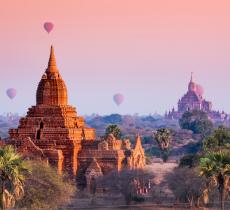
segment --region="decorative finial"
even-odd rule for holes
[[[54,53],[54,49],[52,45],[51,44],[50,55],[48,66],[56,66],[56,61]]]
[[[139,133],[138,133],[136,137],[136,143],[139,142],[137,143],[141,142],[141,137]]]
[[[135,148],[142,147],[141,138],[139,134],[136,136]]]
[[[55,57],[54,50],[53,46],[51,44],[50,55],[48,65],[48,67],[46,71],[46,72],[50,72],[50,73],[54,72],[58,72],[57,66],[56,65],[56,61]]]
[[[190,82],[193,82],[193,72],[191,72],[191,77]]]

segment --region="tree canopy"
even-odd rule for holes
[[[229,192],[230,186],[230,179],[229,181],[230,173],[230,152],[228,151],[219,151],[215,152],[211,151],[211,152],[206,153],[206,155],[200,159],[200,175],[206,177],[209,182],[209,187],[217,187],[220,195],[221,209],[223,210],[224,208],[225,192]]]
[[[189,202],[191,207],[195,205],[196,206],[198,207],[199,205],[200,200],[203,194],[203,190],[202,190],[205,186],[205,181],[203,177],[198,177],[198,172],[196,168],[189,169],[186,167],[181,167],[174,169],[174,171],[166,176],[166,179],[168,183],[169,187],[172,191],[176,198],[178,200],[183,203],[185,203]]]
[[[49,165],[45,162],[32,160],[34,161],[28,161],[28,165],[30,166],[31,170],[31,174],[27,175],[25,181],[25,194],[22,200],[18,203],[17,207],[21,209],[58,209],[58,207],[67,205],[69,203],[70,199],[74,194],[76,184],[63,175],[58,174],[57,170]]]
[[[157,130],[154,134],[154,138],[156,141],[159,147],[163,154],[163,158],[164,162],[166,162],[168,158],[170,145],[172,139],[171,132],[169,129],[165,128],[159,128],[161,129],[157,129]]]
[[[217,188],[220,196],[221,208],[224,209],[224,203],[225,197],[226,192],[230,194],[230,154],[229,150],[230,146],[230,133],[229,128],[221,126],[213,132],[213,134],[206,138],[203,143],[203,149],[204,155],[200,159],[200,175],[205,177],[208,181],[210,189]]]
[[[12,146],[7,146],[0,148],[0,182],[0,190],[1,188],[0,195],[1,197],[0,202],[1,208],[4,209],[12,208],[15,206],[15,202],[19,200],[23,197],[24,193],[24,184],[25,174],[29,172],[29,170],[22,157],[18,154],[17,154]]]
[[[226,128],[222,126],[219,127],[219,128],[214,131],[213,135],[210,136],[205,139],[203,143],[204,149],[210,150],[229,149],[230,147],[230,132],[229,128]]]
[[[191,130],[196,134],[202,134],[202,136],[206,136],[210,135],[213,129],[213,125],[212,121],[209,120],[207,114],[204,112],[200,110],[195,110],[191,111],[187,111],[184,113],[179,121],[180,126],[182,129],[186,129]]]
[[[153,178],[153,174],[149,171],[144,170],[140,169],[133,169],[131,170],[125,169],[121,171],[113,171],[105,176],[101,177],[97,180],[99,184],[112,193],[120,193],[122,194],[127,205],[131,204],[130,203],[137,194],[137,190],[141,188],[148,188],[148,190],[151,186],[151,181]]]
[[[119,139],[121,136],[121,131],[119,127],[115,124],[113,124],[109,125],[106,129],[105,134],[106,138],[109,134],[113,134],[115,138]]]

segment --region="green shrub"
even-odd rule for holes
[[[199,162],[199,156],[196,154],[187,154],[183,156],[180,160],[180,161],[179,167],[187,167],[191,168],[197,166],[198,166]]]
[[[142,196],[134,196],[132,199],[133,201],[138,202],[144,202],[145,200],[146,199]]]
[[[152,162],[152,157],[150,156],[146,156],[146,163],[147,165],[151,165],[153,161]]]
[[[60,206],[67,205],[70,200],[71,196],[73,196],[75,191],[75,184],[71,182],[68,178],[63,175],[59,175],[56,169],[53,168],[46,163],[41,161],[27,161],[32,171],[31,174],[26,177],[25,182],[25,195],[22,200],[18,204],[18,208],[29,209],[56,209]]]

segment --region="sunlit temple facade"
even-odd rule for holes
[[[36,99],[36,105],[29,108],[26,116],[20,119],[18,128],[9,130],[9,139],[7,139],[7,144],[11,144],[15,146],[18,151],[31,158],[38,158],[47,160],[51,164],[58,168],[59,172],[68,172],[71,176],[75,176],[79,184],[84,187],[88,186],[95,177],[104,175],[113,170],[120,170],[124,168],[141,168],[145,166],[145,155],[140,136],[137,136],[136,143],[134,147],[130,144],[129,140],[124,141],[117,139],[111,134],[105,139],[97,139],[95,135],[95,129],[86,127],[83,118],[77,115],[76,109],[68,104],[68,97],[66,84],[62,78],[57,67],[53,47],[51,46],[50,56],[47,68],[42,76],[37,88]]]

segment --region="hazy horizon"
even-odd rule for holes
[[[10,0],[0,0],[1,5],[0,20],[2,28],[0,36],[2,43],[0,52],[1,62],[0,73],[1,77],[0,88],[1,113],[8,112],[24,114],[31,105],[35,105],[36,88],[47,66],[49,54],[50,44],[54,45],[58,68],[67,85],[69,100],[69,104],[75,106],[80,115],[89,115],[93,113],[104,114],[116,113],[121,114],[147,114],[157,112],[161,114],[170,109],[177,106],[177,101],[185,94],[190,77],[190,73],[194,72],[196,82],[202,85],[205,90],[204,98],[213,103],[213,109],[230,113],[230,99],[226,98],[230,73],[230,64],[229,60],[230,54],[230,30],[228,26],[230,21],[230,2],[226,0],[219,1],[207,0],[198,1],[168,0],[161,1],[147,0],[93,0],[89,1],[79,0],[68,0],[64,1],[46,0],[35,1],[21,0],[16,1]],[[125,97],[124,103],[118,107],[113,101],[114,93],[122,93]],[[17,96],[11,101],[6,95],[5,90],[12,87],[18,90]],[[48,36],[42,25],[47,21],[54,22],[54,29]]]

